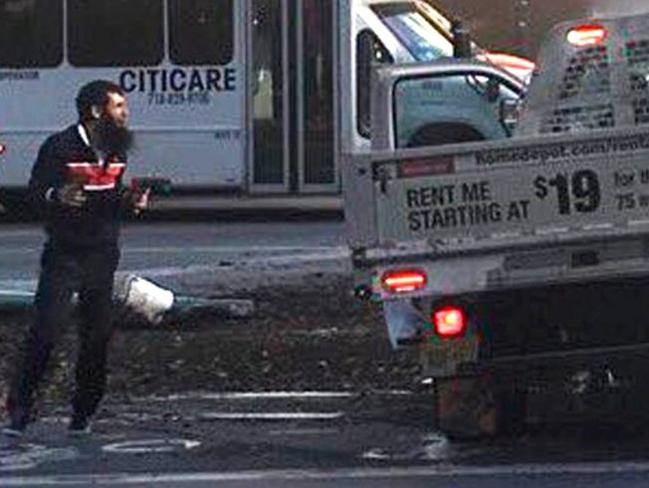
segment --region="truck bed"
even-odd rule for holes
[[[364,226],[352,226],[356,231],[351,240],[357,267],[376,267],[379,272],[395,263],[416,265],[428,271],[429,280],[426,289],[417,290],[419,294],[468,292],[501,288],[563,283],[575,281],[616,279],[649,274],[649,130],[625,128],[580,135],[549,136],[372,154],[357,162],[356,170],[364,174],[365,197],[356,204],[367,206],[355,218],[365,220]],[[347,201],[348,207],[357,203]]]

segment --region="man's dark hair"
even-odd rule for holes
[[[93,106],[104,107],[108,102],[108,97],[109,93],[116,93],[125,96],[125,92],[120,86],[113,82],[105,80],[96,80],[88,83],[81,87],[76,98],[76,103],[79,120],[82,121],[88,120],[93,118],[91,108]]]

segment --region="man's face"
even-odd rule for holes
[[[129,113],[128,104],[126,98],[119,93],[109,92],[108,95],[108,100],[104,109],[104,115],[119,127],[125,127],[127,124]]]
[[[93,144],[95,148],[101,151],[109,153],[120,153],[127,152],[131,146],[133,137],[127,126],[129,113],[127,101],[125,97],[118,93],[108,92],[108,100],[101,112],[100,116],[92,127],[92,134]]]

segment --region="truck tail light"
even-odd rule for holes
[[[604,42],[608,35],[607,29],[603,26],[595,24],[587,24],[575,27],[568,32],[566,38],[569,43],[575,46],[580,47],[595,45],[598,45]]]
[[[396,293],[409,292],[423,288],[427,282],[427,277],[425,271],[414,269],[406,269],[404,270],[391,270],[384,273],[381,279],[383,287],[389,291]]]
[[[0,155],[3,155],[6,151],[6,145],[1,143],[0,144]]]
[[[445,307],[435,310],[433,314],[433,322],[435,331],[437,335],[443,338],[451,338],[463,336],[466,332],[467,326],[466,314],[462,308],[454,306],[445,306]]]

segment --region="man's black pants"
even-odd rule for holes
[[[114,273],[119,260],[119,251],[117,245],[102,247],[76,247],[49,242],[45,246],[41,259],[41,272],[35,301],[36,317],[25,339],[22,361],[12,383],[7,402],[7,408],[13,422],[23,426],[28,423],[36,389],[46,369],[52,348],[57,338],[65,328],[70,319],[73,294],[78,292],[80,322],[78,332],[78,352],[76,368],[76,390],[72,402],[74,415],[87,417],[94,413],[105,391],[107,349],[112,333],[112,301]]]

